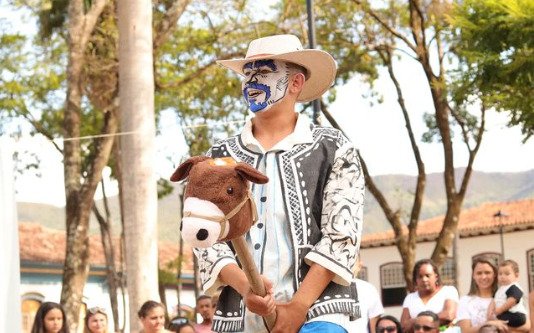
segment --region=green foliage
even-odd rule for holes
[[[39,33],[42,39],[47,39],[51,37],[54,32],[61,31],[67,18],[67,12],[68,0],[49,0],[43,2],[38,12],[39,26]]]
[[[509,111],[511,115],[510,125],[521,125],[525,141],[534,134],[534,96],[531,91],[534,84],[534,2],[527,0],[512,0],[508,1],[488,0],[466,0],[455,7],[454,15],[450,17],[451,23],[457,28],[458,36],[455,46],[465,66],[463,73],[458,82],[460,94],[477,94],[482,96],[487,105],[503,111]]]

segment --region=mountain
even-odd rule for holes
[[[534,197],[534,169],[525,172],[509,173],[497,173],[473,172],[463,208],[475,207],[485,202],[514,201],[520,199]],[[404,215],[408,217],[417,177],[404,175],[384,175],[374,177],[376,184],[386,197],[390,205],[394,209],[400,208]],[[18,208],[19,221],[30,222],[36,222],[50,228],[63,230],[65,226],[64,218],[65,212],[64,207],[58,207],[42,204],[20,202],[16,204]],[[177,241],[179,233],[179,216],[181,208],[176,184],[173,193],[159,200],[158,214],[159,222],[159,237],[163,240]],[[444,214],[446,201],[442,173],[427,174],[427,183],[421,216],[422,220],[439,215]],[[376,201],[371,194],[367,193],[364,214],[364,234],[386,230],[390,227]],[[114,232],[117,236],[120,231],[119,206],[117,197],[110,197],[109,203]],[[90,224],[91,233],[99,233],[97,221],[92,217]],[[462,175],[464,170],[458,168],[455,175]],[[102,209],[102,202],[100,201],[96,204]]]

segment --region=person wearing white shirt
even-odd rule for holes
[[[458,292],[455,287],[442,285],[437,267],[433,261],[429,259],[418,260],[414,267],[413,274],[413,280],[416,285],[416,290],[406,296],[403,305],[403,311],[401,317],[401,322],[404,332],[413,332],[413,324],[418,314],[424,311],[431,311],[438,314],[441,324],[447,324],[451,322],[455,319],[459,300]]]
[[[358,296],[361,318],[351,322],[349,332],[375,333],[376,324],[380,316],[385,312],[377,289],[369,282],[357,278],[352,282],[355,283]]]

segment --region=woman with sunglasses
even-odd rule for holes
[[[168,328],[169,331],[176,333],[196,333],[196,332],[193,326],[186,317],[174,317],[170,322]]]
[[[442,285],[438,269],[435,263],[430,258],[417,261],[413,270],[413,280],[416,286],[415,291],[407,295],[403,303],[403,309],[401,317],[401,322],[404,332],[413,332],[413,325],[418,314],[424,311],[430,311],[436,313],[440,320],[440,325],[446,325],[453,321],[456,317],[456,313],[459,300],[458,292],[455,287]]]
[[[403,333],[401,325],[399,321],[395,317],[388,315],[382,315],[384,316],[380,316],[380,317],[376,323],[376,333]]]
[[[108,333],[108,318],[105,309],[98,307],[93,307],[86,310],[85,322],[84,333]]]

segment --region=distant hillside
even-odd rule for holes
[[[484,202],[509,201],[534,197],[534,169],[529,171],[516,173],[494,173],[474,172],[472,176],[464,206],[466,208],[477,206]],[[374,177],[376,184],[383,192],[393,209],[400,207],[405,215],[408,215],[412,200],[416,178],[412,176],[400,175],[386,175]],[[19,221],[37,222],[54,229],[64,229],[64,208],[41,204],[19,202],[18,207]],[[178,228],[179,224],[180,202],[176,189],[172,194],[160,200],[158,211],[160,240],[177,241],[179,233]],[[426,219],[444,213],[446,200],[443,183],[443,176],[440,172],[427,175],[427,183],[421,219]],[[370,233],[388,229],[389,225],[377,203],[369,192],[367,192],[364,222],[364,233]],[[110,202],[110,208],[116,236],[119,231],[120,222],[118,218],[119,207],[117,197],[111,197]],[[99,233],[96,220],[92,217],[91,226],[91,233]],[[462,174],[463,170],[459,169],[457,175]]]

